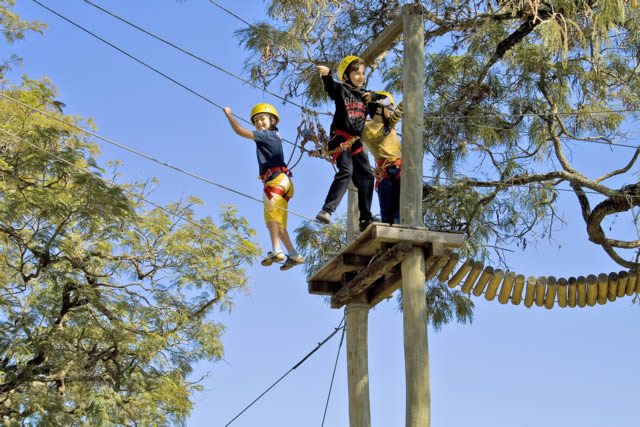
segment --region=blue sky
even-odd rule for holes
[[[637,359],[640,352],[639,308],[628,297],[602,306],[569,309],[511,306],[474,298],[476,306],[473,325],[447,325],[439,332],[429,331],[433,426],[541,426],[637,426],[639,393]],[[15,9],[24,19],[44,21],[50,26],[43,36],[32,34],[12,45],[3,44],[2,58],[14,53],[24,58],[24,67],[11,75],[15,84],[22,72],[32,78],[49,77],[59,89],[66,113],[94,117],[100,135],[260,199],[254,145],[232,133],[221,111],[53,15],[32,2],[20,1]],[[199,364],[197,374],[210,374],[203,382],[205,391],[197,395],[189,426],[223,426],[337,327],[344,312],[330,309],[320,297],[309,295],[302,268],[286,271],[258,266],[249,267],[249,292],[235,295],[235,309],[214,314],[226,327],[224,360],[214,364]],[[49,0],[44,3],[216,102],[245,117],[256,102],[270,102],[280,111],[282,136],[293,141],[301,111],[192,59],[120,23],[79,0]],[[244,25],[206,0],[145,0],[135,1],[114,0],[98,4],[246,79],[242,67],[247,54],[232,33]],[[320,425],[339,340],[337,335],[237,420],[231,426],[295,426]],[[506,255],[511,270],[525,275],[566,277],[622,270],[588,240],[572,193],[560,193],[559,211],[568,223],[554,231],[554,238]],[[404,426],[404,368],[401,314],[394,299],[380,304],[369,315],[369,365],[372,426]],[[161,182],[150,198],[163,204],[192,194],[207,203],[199,213],[216,217],[222,204],[234,204],[258,232],[258,239],[266,251],[268,238],[259,203],[212,186],[103,143],[101,161],[122,160],[123,181],[157,179]],[[321,206],[333,172],[328,164],[321,160],[305,158],[294,171],[296,193],[289,207],[306,216],[314,216]],[[580,147],[570,154],[572,162],[596,176],[622,162],[629,153],[594,145]],[[345,353],[343,347],[325,426],[348,426]],[[265,4],[260,0],[224,1],[219,2],[251,22],[263,19]],[[614,226],[624,235],[632,232],[622,215]],[[301,219],[290,215],[290,231],[299,226]]]

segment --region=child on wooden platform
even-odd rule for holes
[[[316,66],[321,75],[324,87],[330,98],[334,100],[336,109],[330,129],[328,148],[338,169],[327,195],[321,211],[317,214],[316,218],[320,223],[328,224],[331,218],[352,180],[358,191],[359,221],[359,227],[362,232],[372,221],[371,206],[373,194],[374,175],[364,151],[360,139],[366,118],[367,109],[366,104],[373,99],[378,99],[376,95],[362,88],[365,81],[365,64],[363,60],[355,56],[346,56],[338,66],[338,77],[342,83],[335,82],[329,68],[321,65]]]
[[[395,105],[391,94],[383,91],[375,92],[383,98],[368,104],[368,113],[372,119],[366,122],[362,136],[362,140],[372,153],[376,163],[375,175],[376,179],[375,187],[378,193],[382,223],[399,224],[400,188],[400,179],[402,156],[402,148],[396,130],[396,125],[402,116],[402,102],[399,103],[395,111],[392,109]]]
[[[269,104],[261,103],[254,106],[249,117],[257,130],[253,131],[243,128],[233,116],[229,107],[222,108],[232,128],[238,135],[255,141],[259,168],[259,177],[264,183],[263,199],[264,203],[264,217],[270,236],[273,250],[268,252],[266,257],[260,264],[268,266],[275,262],[285,261],[280,270],[287,270],[304,262],[303,257],[297,253],[291,241],[286,228],[288,200],[293,196],[294,192],[293,184],[290,178],[292,173],[287,169],[282,148],[282,141],[276,126],[279,122],[279,116],[275,108]],[[287,259],[280,248],[280,240],[284,244],[288,252]]]

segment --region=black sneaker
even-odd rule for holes
[[[365,230],[366,228],[375,221],[372,217],[371,219],[367,220],[360,220],[359,223],[359,228],[360,232],[366,231]]]

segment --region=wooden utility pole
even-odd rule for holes
[[[370,413],[369,382],[368,365],[368,318],[369,306],[365,294],[345,305],[345,315],[347,344],[347,365],[350,427],[367,427],[371,426]],[[358,196],[357,189],[350,183],[348,194],[347,238],[348,243],[356,239],[359,233],[359,219]]]
[[[424,82],[424,26],[421,6],[414,4],[403,5],[401,14],[404,42],[403,88],[404,117],[402,126],[403,138],[402,169],[400,211],[400,221],[402,225],[424,226],[422,203],[423,175],[423,160]],[[413,247],[409,255],[401,264],[402,280],[403,316],[406,388],[406,427],[428,427],[430,423],[430,399],[429,366],[427,331],[427,312],[425,296],[425,281],[424,254],[421,248]]]

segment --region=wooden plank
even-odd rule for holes
[[[592,306],[596,305],[596,301],[598,294],[598,279],[595,275],[591,274],[587,276],[587,305]]]
[[[368,65],[373,64],[379,55],[392,48],[396,41],[402,33],[402,16],[396,16],[389,26],[388,26],[380,33],[360,56]]]
[[[506,304],[509,300],[511,293],[516,277],[514,272],[509,271],[505,274],[503,283],[498,296],[498,301],[502,304]]]
[[[350,253],[344,253],[339,256],[338,268],[344,272],[351,271],[355,271],[364,269],[369,263],[372,257],[368,256],[359,255]]]
[[[380,281],[376,281],[367,292],[368,303],[370,308],[373,307],[383,300],[391,297],[395,291],[401,287],[402,283],[401,269],[399,267],[395,267],[387,277]]]
[[[462,284],[461,292],[464,294],[469,294],[476,280],[482,271],[483,265],[481,262],[474,262],[472,266],[471,271],[467,277],[463,285]]]
[[[457,285],[471,269],[472,265],[474,261],[471,258],[464,263],[448,282],[448,286],[451,288],[455,288]]]
[[[608,275],[605,273],[600,273],[598,276],[597,299],[598,305],[602,305],[606,303],[608,292]]]
[[[585,307],[587,302],[587,279],[583,276],[579,276],[577,280],[578,301],[577,302],[579,307]],[[595,276],[592,277],[595,279]]]
[[[464,235],[460,233],[452,233],[431,231],[424,229],[413,228],[391,227],[380,225],[373,225],[372,232],[372,240],[376,242],[408,242],[416,246],[424,246],[433,243],[439,243],[448,248],[458,248],[463,246],[464,242]],[[403,165],[403,177],[405,177],[404,170],[404,162]]]
[[[308,284],[308,289],[310,294],[323,295],[332,295],[336,293],[343,285],[343,283],[339,282],[315,281],[309,281]]]
[[[449,259],[450,253],[446,253],[446,254],[439,256],[430,266],[426,271],[425,276],[425,280],[430,280],[434,278],[447,262]]]
[[[485,300],[492,301],[495,297],[497,293],[498,287],[503,279],[504,277],[504,271],[500,269],[495,269],[492,276],[489,281],[485,295]]]
[[[545,300],[545,296],[546,286],[547,280],[545,276],[541,276],[537,278],[536,283],[535,302],[536,306],[541,307],[544,305]]]
[[[447,279],[455,267],[459,260],[459,255],[457,252],[450,255],[446,265],[444,267],[438,276],[438,280],[443,284]]]
[[[412,245],[402,242],[395,245],[381,256],[370,264],[348,283],[333,295],[331,299],[331,308],[338,308],[347,303],[351,298],[364,292],[368,286],[373,283],[407,257]]]
[[[628,279],[628,273],[625,271],[620,271],[618,274],[618,278],[617,295],[618,297],[622,297],[625,296]]]
[[[524,305],[527,307],[531,307],[533,304],[535,296],[536,285],[536,281],[535,277],[531,276],[530,275],[527,279],[526,289],[525,294]]]
[[[555,302],[556,296],[556,290],[557,286],[555,277],[550,275],[547,279],[547,283],[545,299],[544,304],[545,308],[550,309],[552,308]]]
[[[564,309],[567,305],[567,299],[568,283],[567,279],[563,278],[560,278],[559,280],[558,278],[557,289],[558,305]]]
[[[574,277],[570,277],[568,281],[568,303],[569,307],[576,307],[577,299],[577,279]]]
[[[638,280],[638,271],[633,269],[629,271],[629,276],[628,280],[627,285],[626,295],[629,296],[633,295],[636,291],[636,285],[639,281]]]
[[[493,267],[487,266],[484,270],[473,289],[473,294],[476,296],[481,296],[484,290],[485,286],[493,275]]]
[[[511,298],[511,301],[513,305],[519,305],[522,299],[522,294],[524,286],[525,280],[525,279],[524,275],[520,274],[519,273],[516,277],[515,283]]]
[[[612,302],[616,300],[617,295],[618,279],[618,274],[614,272],[611,272],[608,277],[608,292],[607,296],[608,300]]]

